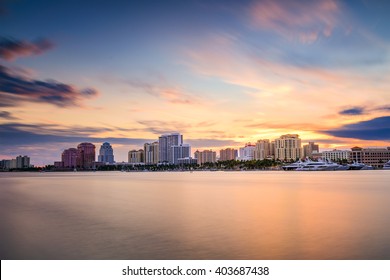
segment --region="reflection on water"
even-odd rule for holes
[[[0,259],[390,259],[390,175],[390,171],[324,172],[275,172],[242,172],[122,173],[118,172],[18,174],[0,173]]]

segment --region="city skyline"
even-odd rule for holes
[[[127,161],[129,150],[143,148],[144,143],[152,143],[162,134],[178,131],[186,135],[185,142],[191,145],[193,151],[211,149],[215,151],[230,147],[239,148],[245,143],[255,143],[260,139],[274,139],[285,134],[299,134],[302,141],[319,143],[322,149],[349,149],[355,146],[390,146],[390,80],[386,78],[390,68],[390,32],[387,27],[390,23],[387,13],[390,4],[379,1],[339,1],[331,0],[290,2],[292,1],[167,1],[150,4],[127,1],[84,1],[80,3],[69,1],[22,1],[2,1],[0,5],[0,145],[0,158],[8,158],[21,154],[28,154],[36,165],[48,164],[58,160],[58,155],[68,148],[83,142],[101,143],[109,141],[116,152],[115,161]]]

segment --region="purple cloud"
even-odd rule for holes
[[[90,88],[78,90],[73,86],[52,80],[48,81],[32,80],[15,75],[7,68],[0,65],[0,97],[9,100],[13,98],[14,99],[14,103],[24,101],[49,103],[60,107],[75,106],[79,106],[81,100],[93,97],[98,94],[96,90]]]
[[[351,108],[350,108],[340,111],[339,114],[344,115],[361,115],[365,114],[365,108],[361,107],[353,107]]]
[[[383,116],[385,117],[380,117],[365,121],[359,122],[352,124],[345,125],[339,128],[331,130],[323,131],[322,132],[336,137],[353,138],[363,140],[381,140],[390,141],[390,116]]]
[[[26,56],[39,55],[49,50],[54,47],[54,44],[50,41],[46,39],[38,39],[33,42],[29,42],[21,40],[17,40],[12,38],[0,37],[0,58],[10,61],[22,56]]]

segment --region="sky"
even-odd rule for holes
[[[128,150],[143,148],[143,143],[157,140],[159,135],[177,131],[184,135],[184,142],[192,145],[192,150],[236,147],[262,139],[274,139],[284,134],[293,133],[299,134],[304,144],[311,140],[319,143],[321,149],[348,149],[356,145],[364,147],[390,146],[390,9],[389,1],[339,1],[335,0],[297,1],[262,0],[256,1],[100,1],[54,1],[0,0],[0,159],[12,158],[20,154],[30,156],[32,163],[37,165],[50,164],[59,160],[63,150],[85,141],[94,143],[99,151],[101,143],[107,141],[113,145],[115,161],[127,161]]]

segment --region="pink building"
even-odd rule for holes
[[[78,150],[75,148],[71,148],[64,150],[62,154],[62,160],[63,166],[61,167],[68,168],[75,168],[77,165],[77,154]]]
[[[95,160],[95,147],[96,146],[91,143],[82,143],[77,146],[77,156],[76,161],[78,169],[79,168],[89,169],[93,168]]]

